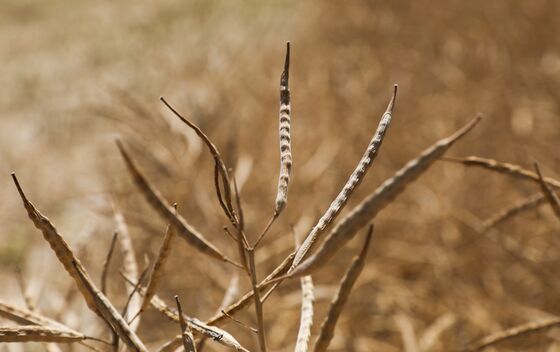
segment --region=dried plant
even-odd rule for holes
[[[483,221],[466,221],[480,237],[487,237],[504,249],[522,269],[530,269],[530,281],[513,284],[558,289],[557,279],[542,263],[557,260],[554,254],[546,253],[536,256],[525,249],[522,240],[499,235],[496,228],[511,219],[548,201],[556,215],[560,216],[560,199],[553,189],[560,188],[560,181],[542,175],[536,164],[536,173],[516,165],[478,157],[452,158],[443,156],[456,142],[468,134],[482,118],[477,117],[451,135],[436,142],[407,163],[345,214],[343,210],[351,202],[380,152],[393,117],[397,94],[397,84],[364,153],[341,189],[315,223],[309,221],[305,228],[292,232],[305,235],[302,245],[291,251],[292,245],[267,245],[265,238],[275,223],[277,227],[292,207],[299,206],[287,192],[297,188],[297,170],[292,170],[292,105],[290,85],[291,46],[287,43],[280,83],[278,130],[280,161],[274,206],[262,215],[264,231],[253,233],[256,209],[245,210],[241,193],[243,185],[252,186],[250,169],[237,184],[238,166],[226,163],[238,156],[231,145],[221,146],[213,132],[187,118],[164,98],[159,98],[169,110],[195,133],[212,157],[215,200],[187,198],[189,210],[178,210],[169,199],[184,200],[187,193],[161,192],[156,185],[163,180],[155,178],[154,165],[164,174],[170,174],[180,167],[181,156],[167,146],[142,145],[126,138],[117,138],[116,145],[134,187],[159,217],[155,219],[136,210],[138,205],[128,208],[132,191],[119,189],[124,185],[111,185],[112,206],[100,207],[99,212],[108,216],[113,209],[113,236],[100,269],[99,289],[80,259],[83,251],[73,250],[52,223],[28,199],[15,175],[12,177],[29,218],[41,232],[90,309],[114,339],[110,342],[70,327],[70,320],[49,318],[36,309],[23,280],[19,277],[26,309],[0,301],[0,316],[18,325],[0,328],[0,342],[43,342],[48,351],[62,351],[58,344],[76,344],[100,351],[149,351],[147,346],[158,345],[157,351],[203,351],[206,344],[220,344],[218,348],[246,352],[276,350],[282,341],[282,348],[295,345],[295,352],[326,351],[334,340],[337,325],[360,275],[367,286],[381,292],[398,285],[390,273],[375,269],[365,270],[374,225],[369,226],[364,243],[336,287],[326,286],[310,274],[332,267],[331,261],[361,229],[375,221],[379,229],[378,214],[387,207],[438,160],[479,167],[517,178],[530,180],[542,190],[498,211]],[[426,352],[446,344],[443,335],[461,323],[460,312],[440,311],[416,335],[410,311],[419,307],[407,307],[402,298],[390,295],[379,299],[392,302],[383,314],[394,319],[395,323],[379,327],[374,317],[366,321],[368,334],[364,338],[393,335],[407,351]],[[190,307],[217,297],[205,297],[205,283],[185,279],[186,289],[182,307],[177,294],[173,305],[166,304],[167,283],[177,284],[176,278],[193,274],[194,268],[171,265],[180,248],[173,248],[175,237],[180,237],[204,259],[196,258],[196,273],[204,270],[220,292],[215,306],[194,311]],[[284,306],[274,307],[269,302],[274,294],[283,294],[281,283],[299,277],[301,304],[298,324],[271,324],[283,320]],[[558,318],[551,318],[501,331],[470,344],[469,349],[477,351],[517,337],[558,326]],[[147,125],[136,123],[128,127],[137,133],[146,134],[154,124],[166,125],[162,118],[154,122],[149,109],[123,91],[118,94],[125,106]],[[135,237],[137,229],[153,234],[160,244],[152,265],[146,262],[144,271],[139,269],[133,244],[140,247]],[[450,249],[465,249],[475,241],[444,238],[440,243],[427,244],[437,260],[453,262]],[[109,283],[117,245],[123,262],[118,263],[125,289],[120,294],[121,301],[114,299]],[[150,340],[151,332],[143,328],[147,322],[163,318],[178,324],[180,330],[162,331],[158,340]],[[212,229],[200,231],[191,224],[198,224],[190,208],[205,212],[207,226],[219,224],[227,236],[212,236]],[[334,295],[315,338],[313,320],[332,291]],[[493,278],[483,277],[484,285],[489,291],[504,292],[509,288]],[[422,264],[410,270],[414,280],[423,280],[415,271],[431,261],[420,254],[407,260]],[[228,221],[224,227],[223,217],[214,215],[211,205],[216,201]],[[312,171],[315,182],[327,170],[327,166]],[[281,251],[283,255],[270,272],[264,272],[265,267],[278,258]],[[356,347],[361,338],[356,338],[346,349],[364,350]],[[287,307],[297,306],[287,296],[281,295]],[[299,216],[313,219],[314,209]],[[170,141],[174,141],[171,127],[165,126]],[[188,301],[186,295],[202,297],[200,301]],[[328,152],[337,153],[343,144],[339,143]],[[432,310],[434,303],[429,301],[422,310]],[[249,308],[253,309],[242,317],[240,313]],[[297,332],[295,339],[283,339]],[[305,203],[305,211],[315,206]],[[74,308],[67,302],[64,309]],[[382,234],[385,239],[399,241]]]
[[[387,180],[375,191],[351,211],[328,235],[324,242],[315,253],[289,273],[290,277],[296,277],[309,274],[314,270],[323,266],[345,243],[349,241],[358,230],[374,218],[377,213],[386,206],[412,182],[422,174],[458,140],[466,134],[481,120],[480,115],[452,135],[439,141],[421,153],[419,157],[409,162],[391,178]]]

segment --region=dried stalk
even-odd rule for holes
[[[316,340],[313,351],[316,352],[322,352],[326,351],[334,334],[334,330],[338,319],[347,300],[354,284],[361,272],[364,266],[373,232],[373,225],[370,225],[364,244],[361,251],[357,257],[356,256],[341,281],[338,292],[333,299],[326,317],[321,326],[319,335]]]
[[[258,327],[258,334],[259,348],[261,352],[266,352],[267,350],[265,331],[263,311],[263,307],[262,302],[260,296],[260,290],[257,283],[256,270],[255,265],[254,254],[254,250],[250,249],[246,251],[247,260],[248,262],[250,279],[253,291],[253,297]]]
[[[364,226],[376,216],[378,212],[393,201],[406,187],[420,176],[458,140],[465,135],[480,121],[482,117],[478,116],[452,135],[439,141],[421,153],[419,157],[410,161],[391,178],[387,180],[357,206],[343,219],[337,225],[329,234],[324,242],[318,250],[294,269],[290,275],[292,278],[307,275],[316,269],[321,267],[347,242],[355,235],[358,230]]]
[[[291,267],[290,272],[294,270],[301,262],[305,256],[313,247],[317,240],[328,228],[334,221],[345,206],[353,192],[360,184],[373,163],[378,153],[381,146],[387,130],[391,122],[398,86],[395,85],[391,99],[385,112],[381,118],[376,131],[365,152],[355,169],[338,195],[307,236],[303,243],[298,250]]]
[[[276,278],[286,273],[289,268],[292,261],[295,255],[295,252],[293,252],[285,258],[282,263],[269,274],[266,278],[261,281],[258,285],[259,290],[264,290],[274,278]],[[233,315],[242,309],[248,306],[253,298],[253,291],[249,291],[234,303],[233,303],[223,311],[228,314]],[[227,318],[226,314],[221,312],[210,318],[206,323],[209,325],[216,325],[221,323]]]

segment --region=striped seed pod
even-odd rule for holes
[[[280,81],[280,101],[279,124],[280,152],[280,169],[275,207],[275,216],[278,216],[285,206],[287,202],[287,196],[292,165],[291,138],[290,131],[291,125],[291,101],[289,87],[289,74],[290,52],[290,44],[288,41],[284,67]]]

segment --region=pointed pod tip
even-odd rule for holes
[[[393,111],[396,100],[398,89],[398,84],[394,84],[393,89],[393,93],[390,101],[387,108],[387,112],[392,113]]]
[[[365,257],[369,249],[374,230],[374,225],[373,223],[369,225],[365,240],[361,251],[360,253],[360,257]]]
[[[449,139],[452,143],[462,137],[473,129],[482,119],[482,114],[478,113],[475,118],[474,118],[468,123],[463,127],[453,134]]]
[[[286,53],[284,65],[284,71],[286,71],[286,73],[289,69],[290,59],[290,48],[291,46],[289,40],[286,44]]]
[[[27,199],[19,182],[15,173],[16,172],[11,172],[11,176],[14,183],[20,195],[25,204],[27,201]]]
[[[179,315],[180,316],[182,316],[182,307],[180,302],[179,297],[178,295],[174,295],[174,297],[176,304]]]

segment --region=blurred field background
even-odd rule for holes
[[[196,136],[167,111],[157,98],[163,96],[204,130],[216,143],[240,180],[248,233],[255,237],[271,215],[278,173],[278,84],[287,39],[293,44],[290,80],[292,99],[293,176],[287,209],[271,230],[258,257],[261,278],[271,270],[293,249],[293,232],[302,239],[341,188],[364,151],[389,100],[393,83],[400,84],[394,119],[376,162],[350,203],[349,209],[435,140],[447,136],[481,111],[486,119],[447,154],[456,156],[477,155],[531,167],[537,160],[546,176],[560,176],[559,151],[560,4],[556,1],[308,1],[143,1],[0,1],[0,189],[0,224],[1,300],[24,306],[15,271],[20,267],[29,292],[43,312],[89,334],[107,335],[102,322],[89,312],[78,295],[67,294],[74,286],[27,217],[8,173],[16,171],[31,200],[55,223],[72,247],[78,250],[97,283],[114,228],[110,200],[112,196],[123,210],[133,238],[139,266],[156,255],[166,224],[148,207],[127,175],[113,140],[120,134],[150,178],[170,201],[178,202],[181,214],[230,255],[237,251],[221,229],[226,223],[214,195],[212,159]],[[477,169],[440,161],[375,218],[376,230],[367,265],[353,292],[338,325],[331,351],[456,351],[490,333],[522,323],[560,314],[560,251],[559,222],[546,203],[498,227],[500,237],[516,240],[531,264],[515,259],[497,244],[477,234],[477,222],[539,190],[538,185]],[[235,270],[207,259],[177,239],[159,295],[171,304],[173,294],[180,294],[187,314],[205,320],[215,312]],[[300,314],[299,280],[294,280],[280,288],[264,306],[271,351],[292,351]],[[316,296],[315,334],[343,272],[361,244],[360,238],[341,250],[330,264],[315,274]],[[487,349],[491,351],[560,351],[560,330],[552,329]],[[178,328],[151,309],[145,313],[138,333],[154,349],[177,334]],[[109,296],[121,305],[126,297],[117,259],[112,267]],[[225,328],[251,350],[257,345],[251,333],[230,322]],[[42,351],[42,345],[0,345],[0,351]],[[238,316],[242,320],[254,324],[252,307]],[[240,274],[240,295],[250,287],[247,278]],[[209,343],[205,350],[222,351],[222,346]],[[439,329],[439,335],[430,344],[430,334]]]

